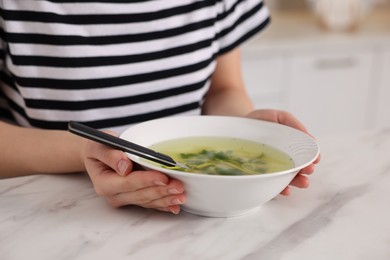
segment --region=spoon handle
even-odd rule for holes
[[[153,161],[166,166],[176,166],[177,164],[172,158],[164,154],[159,153],[150,149],[136,144],[123,139],[103,132],[90,127],[81,123],[70,121],[68,124],[68,128],[69,132],[100,143],[125,152]]]

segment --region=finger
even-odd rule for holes
[[[313,163],[316,164],[318,164],[320,162],[321,158],[321,154],[320,153]]]
[[[297,119],[294,115],[289,112],[281,110],[267,109],[261,109],[259,110],[255,110],[248,114],[247,117],[260,119],[263,120],[277,123],[289,126],[304,132],[310,135],[308,131],[301,121]]]
[[[305,174],[309,175],[313,173],[315,168],[314,164],[311,164],[306,167],[300,170],[299,174]]]
[[[167,207],[162,207],[160,208],[155,208],[155,210],[166,212],[170,212],[170,209]]]
[[[93,176],[92,181],[94,184],[96,192],[100,195],[105,196],[109,196],[118,194],[123,193],[131,192],[148,187],[159,186],[163,187],[167,185],[170,179],[165,175],[159,172],[155,171],[135,171],[130,174],[124,177],[113,174],[101,174]]]
[[[186,198],[184,194],[180,195],[168,196],[157,199],[144,204],[139,204],[139,206],[146,208],[152,208],[165,207],[180,208],[180,205],[184,204],[186,200]]]
[[[132,163],[128,157],[126,156],[124,152],[110,148],[110,147],[91,141],[89,141],[87,147],[87,163],[91,164],[95,164],[97,167],[99,162],[104,163],[99,167],[103,167],[105,165],[117,173],[122,176],[129,174],[132,170]],[[94,171],[89,174],[99,174],[99,171]],[[91,166],[90,169],[94,169]]]
[[[168,212],[172,213],[174,212],[170,212],[172,211],[167,207],[164,207],[160,208],[155,208],[155,210],[166,212]]]
[[[178,180],[174,179],[170,179],[167,187],[170,194],[182,194],[184,191],[184,187],[182,183]]]
[[[309,180],[306,176],[299,174],[291,181],[290,185],[300,188],[307,188],[309,185]],[[288,186],[280,192],[280,194],[286,196],[290,195],[291,191],[289,186]]]
[[[170,211],[171,212],[176,215],[180,213],[181,207],[177,205],[173,205],[175,206],[170,206],[168,207]]]
[[[157,205],[173,206],[182,204],[185,202],[186,198],[184,194],[184,189],[183,185],[180,181],[173,179],[171,179],[171,180],[167,187],[166,188],[166,196],[157,197],[149,202],[142,205],[141,206],[150,208],[150,207],[154,208]]]
[[[278,122],[285,125],[295,128],[304,132],[310,136],[315,139],[315,138],[307,129],[303,124],[302,122],[297,119],[294,115],[286,111],[279,111],[279,113],[277,113],[278,118],[277,121]],[[312,164],[316,164],[320,162],[321,156],[320,154],[315,160]]]
[[[303,124],[303,123],[298,120],[294,115],[286,111],[278,111],[280,112],[276,115],[278,116],[277,122],[294,128],[302,131],[309,134],[307,129],[306,128]]]
[[[283,189],[280,193],[281,195],[288,196],[290,195],[290,189],[287,185],[287,187]]]
[[[182,205],[185,201],[185,195],[183,194],[175,195],[177,194],[171,194],[166,187],[149,187],[141,190],[130,192],[122,193],[111,196],[107,198],[110,204],[116,207],[127,205],[136,205],[141,206],[145,208],[162,208],[177,205]]]
[[[171,206],[167,207],[161,208],[156,208],[156,210],[167,212],[170,212],[176,215],[179,214],[180,210],[180,206]]]
[[[303,175],[299,174],[291,181],[290,185],[300,188],[307,188],[309,185],[309,178]]]
[[[146,208],[150,208],[167,207],[173,205],[182,205],[185,201],[184,188],[180,182],[176,180],[172,180],[167,186],[153,186],[144,188],[129,192],[120,193],[110,197],[109,200],[110,203],[115,206],[120,206],[132,204],[141,206]]]

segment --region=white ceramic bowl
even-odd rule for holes
[[[256,211],[264,204],[279,194],[292,180],[299,170],[312,163],[319,154],[319,147],[313,138],[302,132],[286,126],[274,123],[258,120],[236,117],[214,116],[178,116],[148,121],[132,126],[121,135],[122,138],[146,147],[159,142],[179,138],[198,136],[209,136],[232,137],[255,141],[274,147],[288,154],[294,161],[295,167],[285,171],[267,174],[240,176],[222,176],[188,173],[166,169],[144,160],[134,155],[128,154],[130,159],[148,169],[153,169],[164,173],[173,178],[180,180],[185,186],[187,200],[182,207],[184,211],[199,215],[211,217],[230,217],[243,215]]]

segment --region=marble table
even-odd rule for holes
[[[390,129],[366,132],[354,135],[319,138],[322,154],[322,160],[311,179],[311,187],[306,190],[293,189],[290,197],[278,196],[254,214],[235,218],[205,218],[183,212],[178,215],[163,213],[131,206],[118,209],[110,207],[105,200],[96,195],[88,178],[84,175],[36,176],[0,180],[0,259],[5,260],[37,259],[41,260],[82,259],[143,259],[287,259],[291,260],[322,259],[390,259]]]

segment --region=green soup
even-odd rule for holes
[[[271,173],[290,169],[295,166],[293,160],[285,153],[277,149],[264,144],[246,140],[234,138],[212,137],[193,137],[189,138],[183,138],[166,141],[152,145],[150,148],[158,152],[169,155],[176,161],[189,166],[189,170],[177,167],[166,167],[171,169],[195,173],[200,173],[214,175],[249,175]]]

